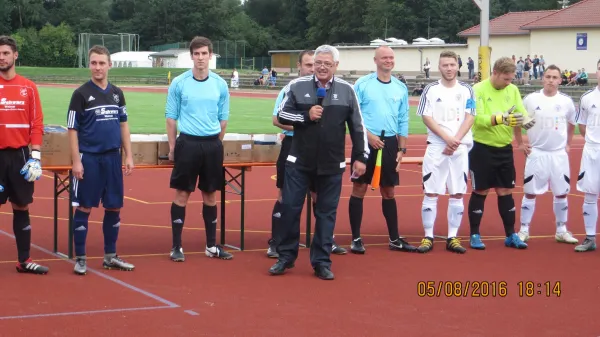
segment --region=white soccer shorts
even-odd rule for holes
[[[424,193],[441,195],[445,194],[447,189],[449,195],[460,194],[465,194],[467,191],[467,174],[469,169],[468,160],[468,149],[465,145],[461,145],[457,151],[455,151],[453,155],[449,156],[442,153],[445,147],[444,145],[432,145],[428,145],[424,156],[422,168],[423,183]]]
[[[585,144],[583,150],[577,184],[577,190],[584,193],[595,194],[600,194],[600,146],[595,145]]]
[[[550,189],[554,195],[559,196],[570,193],[570,171],[569,158],[567,152],[563,150],[553,151],[547,151],[539,150],[534,148],[527,157],[524,172],[524,182],[523,189],[525,194],[539,195],[543,194]]]

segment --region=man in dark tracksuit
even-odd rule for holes
[[[346,123],[349,130],[353,145],[352,154],[354,176],[364,174],[369,153],[365,129],[356,95],[350,84],[333,76],[338,66],[339,53],[336,48],[326,45],[316,48],[314,65],[316,74],[295,79],[286,86],[283,100],[279,107],[278,118],[281,124],[294,126],[294,140],[286,162],[285,179],[282,195],[283,206],[280,237],[280,243],[278,247],[279,259],[268,272],[275,275],[283,274],[286,269],[293,268],[298,255],[300,232],[300,218],[307,190],[311,182],[314,183],[317,196],[315,213],[316,221],[315,234],[310,251],[310,260],[316,276],[322,279],[331,280],[334,276],[330,269],[331,265],[330,255],[332,249],[333,235],[342,184],[342,176],[346,168],[345,151]],[[326,94],[320,106],[316,93],[319,88],[326,88]]]

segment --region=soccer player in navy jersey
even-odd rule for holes
[[[365,250],[360,233],[363,212],[363,200],[374,173],[378,151],[382,151],[381,176],[380,191],[382,198],[382,211],[387,224],[389,236],[389,249],[396,251],[402,251],[413,252],[417,249],[399,236],[397,208],[394,193],[394,187],[399,185],[399,173],[402,157],[406,152],[406,140],[408,136],[409,109],[408,90],[405,84],[391,75],[395,63],[393,50],[387,46],[383,46],[376,49],[374,60],[377,67],[377,71],[359,78],[354,86],[366,128],[370,154],[367,163],[367,169],[365,174],[353,179],[353,188],[349,203],[349,216],[352,233],[351,253],[364,254]],[[380,139],[381,131],[385,131],[384,138]]]
[[[190,53],[194,65],[192,69],[175,78],[169,88],[166,107],[166,126],[170,148],[169,159],[175,162],[170,180],[170,187],[176,190],[175,197],[171,207],[171,216],[173,244],[170,256],[172,261],[181,262],[185,260],[182,245],[182,234],[186,213],[186,206],[190,196],[197,186],[202,193],[203,205],[202,212],[206,234],[205,256],[228,260],[234,256],[216,244],[217,213],[216,198],[216,191],[220,190],[224,183],[223,164],[224,157],[222,140],[225,134],[229,113],[229,93],[227,82],[218,75],[209,70],[209,62],[213,55],[212,41],[204,37],[195,37],[190,44]],[[178,128],[180,133],[177,138]]]
[[[73,206],[77,207],[74,214],[74,240],[76,257],[75,274],[83,275],[87,273],[86,254],[86,241],[88,229],[88,219],[92,208],[98,208],[101,200],[105,210],[103,222],[104,246],[104,253],[103,267],[107,269],[133,270],[135,266],[121,259],[116,253],[116,246],[120,225],[120,211],[124,202],[124,194],[121,147],[125,150],[125,175],[131,174],[134,167],[131,149],[130,133],[128,124],[125,98],[122,90],[108,82],[108,71],[112,65],[109,50],[103,46],[93,46],[89,51],[89,65],[92,76],[90,80],[75,90],[71,99],[67,119],[71,151],[73,179],[71,185],[73,197]]]

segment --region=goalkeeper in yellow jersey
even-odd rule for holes
[[[473,136],[473,147],[469,154],[469,165],[472,187],[472,192],[468,207],[468,215],[470,226],[470,248],[484,250],[485,246],[481,239],[479,229],[484,210],[485,200],[490,189],[494,188],[497,194],[498,210],[503,223],[506,237],[505,246],[514,248],[523,249],[527,248],[527,244],[523,242],[515,232],[515,205],[512,193],[515,186],[516,174],[515,170],[512,143],[514,132],[522,127],[527,130],[535,124],[535,120],[529,117],[523,103],[519,89],[511,82],[515,79],[516,66],[510,58],[502,57],[495,62],[490,78],[482,81],[473,86],[476,99],[476,111],[475,122],[472,128]]]

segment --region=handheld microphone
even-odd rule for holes
[[[318,88],[317,91],[318,105],[321,106],[322,106],[323,99],[325,98],[326,94],[326,89],[324,88]]]
[[[324,88],[318,88],[317,91],[317,98],[318,102],[317,104],[322,107],[322,103],[324,98],[325,98],[326,94],[326,89]],[[321,120],[319,119],[316,121],[318,122]]]

